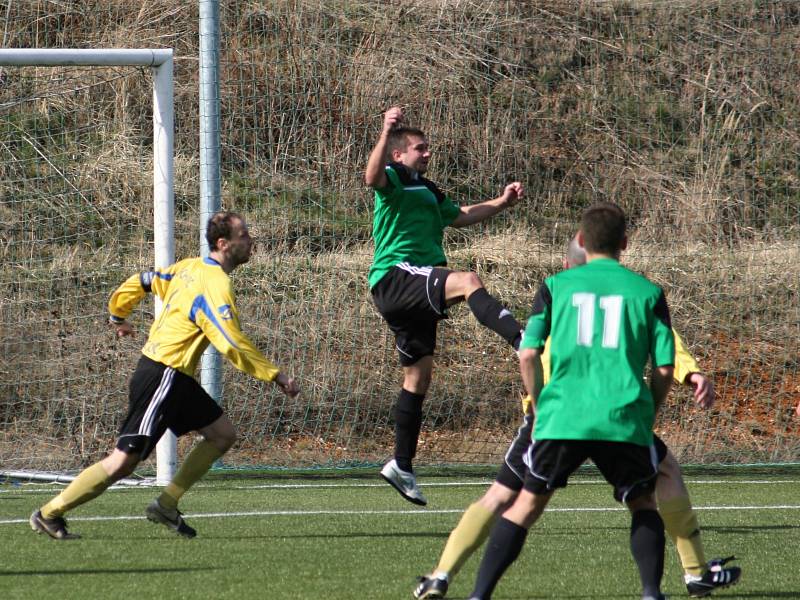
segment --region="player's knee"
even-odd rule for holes
[[[106,473],[112,481],[117,481],[132,474],[139,462],[140,454],[127,453],[117,449],[108,456],[102,462],[102,466]]]
[[[447,298],[466,298],[476,290],[484,287],[478,275],[472,272],[456,272],[450,274],[446,282]]]
[[[517,497],[517,492],[505,486],[495,483],[489,489],[479,501],[484,508],[496,514],[503,512],[511,506]]]
[[[657,511],[657,506],[654,493],[651,492],[642,494],[632,499],[625,501],[626,505],[631,512],[641,511],[646,510],[651,511]]]
[[[404,368],[404,375],[403,388],[415,394],[426,394],[431,382],[433,369],[433,361],[431,356],[425,356],[418,361],[413,365]]]
[[[660,461],[658,465],[658,476],[681,477],[680,467],[674,455],[668,450],[663,460]]]
[[[688,496],[688,491],[682,477],[682,473],[679,465],[674,457],[669,454],[659,465],[656,486],[656,495],[659,503],[670,500],[677,497]]]
[[[476,290],[484,287],[483,283],[476,273],[472,272],[463,273],[464,279],[462,285],[464,289],[464,295],[467,296]]]
[[[237,442],[238,438],[237,432],[232,428],[226,431],[222,432],[215,442],[211,442],[222,452],[226,452]]]
[[[123,462],[112,465],[110,468],[106,467],[106,472],[113,483],[127,477],[133,473],[138,462]]]

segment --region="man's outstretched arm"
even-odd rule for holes
[[[505,187],[502,195],[494,199],[485,201],[478,204],[460,207],[460,213],[450,225],[454,227],[463,227],[478,223],[487,219],[507,208],[514,206],[524,196],[524,190],[521,182],[512,182]]]

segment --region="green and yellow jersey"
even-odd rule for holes
[[[672,330],[675,342],[675,361],[673,378],[675,382],[681,385],[686,383],[686,379],[691,373],[700,373],[700,368],[696,360],[687,349],[682,339],[674,328]],[[540,356],[543,368],[543,376],[544,384],[547,384],[550,378],[550,338],[548,338],[545,344],[544,350]],[[522,400],[522,410],[525,415],[530,411],[530,407],[532,400],[530,396],[526,395]]]
[[[231,280],[219,264],[211,258],[192,258],[183,260],[163,269],[143,272],[129,277],[112,295],[108,304],[112,322],[123,322],[147,294],[152,292],[163,301],[161,313],[152,325],[142,353],[153,360],[173,368],[190,376],[194,376],[199,358],[210,343],[239,369],[261,380],[273,381],[280,370],[266,358],[241,331]]]
[[[550,351],[550,379],[537,398],[534,438],[618,441],[647,446],[651,445],[655,408],[650,390],[644,379],[644,370],[651,360],[653,367],[674,365],[675,344],[670,323],[668,306],[662,290],[644,277],[629,270],[612,259],[601,258],[547,278],[535,297],[533,313],[528,322],[520,349],[543,348],[548,337],[552,337]]]
[[[374,190],[375,200],[373,219],[374,258],[368,277],[370,289],[395,265],[406,262],[414,266],[446,266],[446,258],[443,248],[443,231],[460,215],[460,209],[430,181],[418,175],[414,176],[400,163],[391,163],[386,166],[387,186]]]

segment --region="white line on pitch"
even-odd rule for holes
[[[328,516],[335,515],[344,516],[383,515],[422,515],[461,514],[463,509],[453,509],[379,510],[325,510],[303,511],[291,510],[197,513],[183,515],[190,519],[207,518],[289,516]],[[800,505],[765,505],[761,506],[695,506],[694,510],[720,511],[740,510],[793,510],[800,509]],[[594,508],[580,507],[570,507],[566,508],[548,508],[545,512],[552,513],[623,512],[628,509],[620,507],[598,507]],[[128,516],[70,517],[71,522],[145,520],[144,516]],[[29,519],[0,519],[0,525],[19,524],[27,523]]]
[[[209,481],[193,486],[194,490],[200,488],[226,490],[295,489],[365,488],[382,488],[387,486],[384,482],[364,483],[284,483],[241,485],[227,485],[223,482],[215,481]],[[777,480],[773,479],[757,480],[701,480],[685,479],[686,483],[694,485],[712,485],[733,484],[741,485],[798,484],[800,480]],[[491,484],[493,480],[486,480],[467,482],[445,482],[429,481],[423,478],[425,488],[442,487],[483,487]],[[51,493],[54,487],[23,488],[20,484],[7,489],[0,489],[0,494],[17,493]],[[134,486],[124,486],[116,485],[108,488],[115,491],[124,490],[132,490],[155,487],[162,487],[153,482],[149,482]],[[571,480],[569,485],[607,485],[606,480],[598,479],[590,480]],[[53,486],[65,487],[60,483],[54,483]],[[26,486],[30,484],[21,484]]]

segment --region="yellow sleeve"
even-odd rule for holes
[[[550,376],[551,339],[552,338],[548,337],[545,342],[544,350],[541,355],[541,358],[543,370],[543,382],[545,385],[549,382]]]
[[[545,385],[548,382],[550,377],[550,338],[548,337],[545,343],[545,346],[540,357],[543,369],[543,381]],[[534,401],[529,393],[521,401],[523,414],[529,414],[529,409]],[[533,412],[531,409],[530,411],[531,415]]]
[[[674,380],[680,384],[684,384],[687,377],[692,373],[701,372],[700,368],[694,357],[687,350],[683,341],[677,332],[673,328],[673,333],[675,341],[675,357]]]
[[[108,307],[111,322],[119,323],[125,320],[148,293],[153,293],[164,299],[176,265],[172,265],[164,269],[140,272],[130,277],[112,293],[108,303]]]
[[[194,302],[191,313],[191,319],[201,329],[212,345],[238,369],[264,381],[273,381],[280,372],[279,368],[266,358],[241,331],[238,314],[230,285],[225,286],[213,286],[214,289],[206,288],[206,293]]]
[[[531,395],[527,394],[521,401],[522,405],[522,410],[524,416],[532,412],[531,408],[533,403],[533,399]]]

